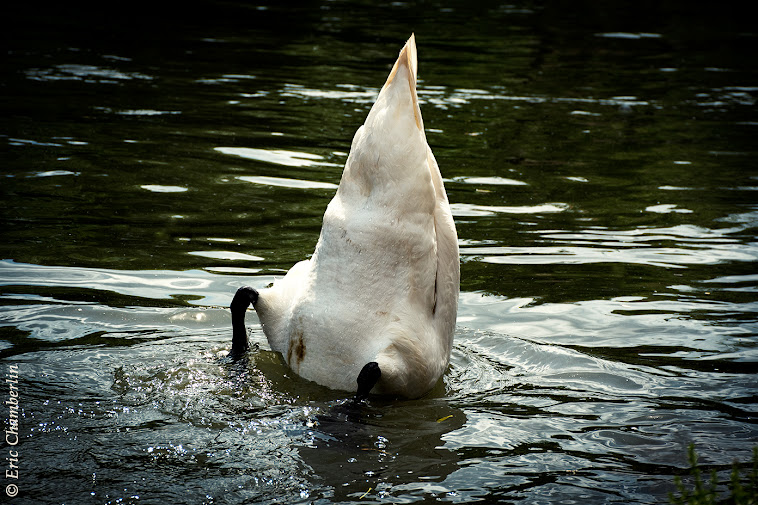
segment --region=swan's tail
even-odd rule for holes
[[[423,122],[419,105],[416,88],[417,82],[417,54],[415,40],[415,34],[412,34],[400,52],[398,57],[382,89],[383,92],[392,83],[398,70],[402,66],[406,66],[409,71],[409,84],[413,102],[414,116],[418,129],[423,132]]]

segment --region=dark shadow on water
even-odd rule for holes
[[[444,435],[462,427],[467,419],[464,412],[451,406],[442,399],[425,399],[414,401],[390,401],[373,399],[365,404],[355,405],[350,399],[338,402],[315,416],[305,444],[299,450],[299,455],[318,477],[315,481],[332,489],[335,501],[350,499],[385,497],[388,490],[408,484],[415,488],[421,480],[427,482],[441,482],[458,468],[458,457],[455,451],[444,448]]]
[[[262,408],[270,413],[301,410],[305,413],[292,419],[297,421],[286,428],[290,442],[296,449],[296,456],[312,475],[309,492],[311,498],[323,496],[333,501],[384,498],[397,493],[396,486],[420,490],[430,483],[443,481],[458,468],[459,457],[456,451],[445,447],[445,435],[461,428],[466,422],[466,413],[451,405],[442,381],[430,394],[420,400],[403,400],[371,396],[367,401],[356,404],[350,393],[330,390],[298,377],[286,367],[278,354],[263,350],[255,343],[248,352],[236,359],[226,355],[218,359],[219,365],[225,368],[227,376],[239,390],[246,410],[262,399],[268,405]]]

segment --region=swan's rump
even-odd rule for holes
[[[325,215],[322,233],[306,277],[300,279],[303,285],[298,303],[294,305],[290,319],[291,327],[286,359],[290,366],[302,376],[323,384],[339,384],[339,389],[353,390],[356,385],[355,380],[362,366],[371,361],[379,361],[383,379],[376,390],[401,393],[403,388],[388,387],[398,380],[404,384],[420,373],[428,376],[426,361],[437,353],[430,349],[436,338],[431,330],[437,265],[435,229],[432,215],[394,215],[363,209],[360,219],[355,219],[356,212],[343,213],[337,196]],[[303,359],[289,359],[292,337],[304,335],[306,352]]]

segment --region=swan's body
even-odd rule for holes
[[[251,298],[272,349],[281,353],[290,368],[300,376],[336,390],[356,391],[356,379],[370,362],[380,369],[366,387],[373,392],[415,398],[427,393],[437,382],[448,366],[456,318],[460,279],[457,234],[438,166],[426,140],[416,90],[416,49],[413,35],[404,47],[363,126],[356,132],[339,187],[324,216],[321,234],[312,258],[295,264],[284,277]]]

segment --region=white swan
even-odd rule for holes
[[[311,259],[299,262],[269,288],[259,292],[249,287],[239,289],[231,305],[234,334],[231,355],[237,355],[248,349],[243,317],[248,304],[253,303],[272,349],[280,353],[290,368],[300,376],[330,388],[356,392],[357,401],[368,396],[369,392],[414,398],[424,395],[434,386],[448,367],[455,325],[459,291],[460,269],[456,230],[438,165],[427,143],[416,90],[416,41],[413,34],[404,46],[363,126],[356,131],[338,190],[325,213],[320,237]]]

